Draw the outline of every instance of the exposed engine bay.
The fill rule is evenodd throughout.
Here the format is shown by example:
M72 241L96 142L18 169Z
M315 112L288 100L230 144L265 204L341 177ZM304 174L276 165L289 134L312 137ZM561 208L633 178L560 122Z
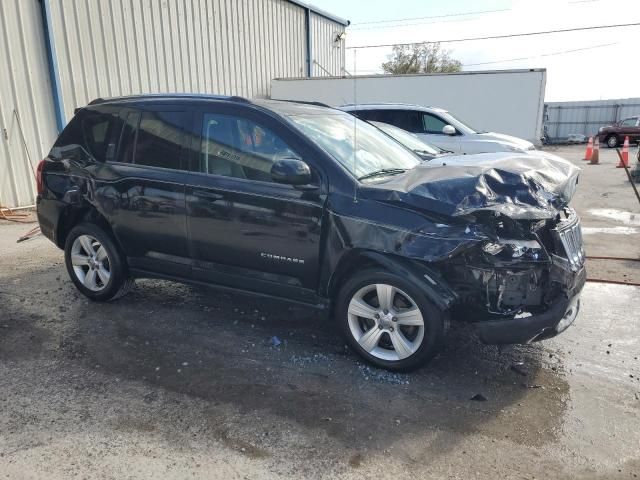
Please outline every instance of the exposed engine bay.
M513 220L499 214L488 214L483 220L484 225L492 225L495 238L471 249L445 262L438 263L444 277L460 296L460 311L467 317L487 318L487 312L492 316L506 317L529 313L533 314L546 310L560 295L569 296L576 288L581 289L579 272L583 269L585 259L578 215L571 209L565 206L553 219L539 220Z

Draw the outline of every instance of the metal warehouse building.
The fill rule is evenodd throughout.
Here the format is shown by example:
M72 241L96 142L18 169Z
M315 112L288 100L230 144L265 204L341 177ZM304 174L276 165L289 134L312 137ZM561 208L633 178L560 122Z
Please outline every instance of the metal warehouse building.
M144 93L179 92L202 92L268 98L271 79L286 77L343 75L345 58L343 33L348 22L296 0L0 0L0 205L7 207L27 206L33 204L35 196L34 171L36 164L49 150L57 134L71 117L76 107L85 105L94 98Z

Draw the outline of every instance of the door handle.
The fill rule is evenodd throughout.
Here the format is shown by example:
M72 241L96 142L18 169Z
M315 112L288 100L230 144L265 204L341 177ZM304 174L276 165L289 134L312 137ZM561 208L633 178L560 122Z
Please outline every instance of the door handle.
M221 194L219 194L206 190L196 189L192 192L195 197L212 201L222 200L225 197Z

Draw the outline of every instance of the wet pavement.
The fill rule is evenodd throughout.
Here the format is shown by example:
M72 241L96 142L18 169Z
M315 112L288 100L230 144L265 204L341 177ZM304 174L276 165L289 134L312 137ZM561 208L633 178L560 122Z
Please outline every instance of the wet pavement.
M25 226L0 225L0 242L4 250L0 280L0 478L226 478L512 478L636 478L640 473L640 351L637 316L632 310L640 292L639 287L587 284L577 322L558 338L538 344L504 348L481 345L470 329L453 327L446 348L429 366L411 374L393 374L364 365L346 347L331 324L312 311L282 303L161 281L141 280L132 294L114 303L94 304L79 295L67 278L60 252L43 237L18 245L11 241Z

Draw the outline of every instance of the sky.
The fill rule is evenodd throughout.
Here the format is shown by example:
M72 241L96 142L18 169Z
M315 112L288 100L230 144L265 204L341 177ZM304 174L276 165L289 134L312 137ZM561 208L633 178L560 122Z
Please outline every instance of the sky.
M640 0L450 0L445 2L439 0L309 0L312 4L326 11L351 21L346 40L346 69L349 73L364 74L382 73L380 66L391 52L391 47L350 50L353 46L433 41L626 23L640 23ZM627 27L504 39L442 43L452 56L462 62L464 71L530 68L547 68L546 101L565 101L640 97L640 25Z

